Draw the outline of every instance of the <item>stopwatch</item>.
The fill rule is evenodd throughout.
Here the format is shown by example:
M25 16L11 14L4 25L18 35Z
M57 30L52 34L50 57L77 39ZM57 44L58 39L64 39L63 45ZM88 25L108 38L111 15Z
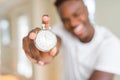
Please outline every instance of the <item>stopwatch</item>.
M45 24L42 24L41 30L38 32L37 36L34 41L36 48L43 52L48 52L53 48L56 46L57 42L57 38L55 34L51 31L51 27L50 26L47 30L45 27Z

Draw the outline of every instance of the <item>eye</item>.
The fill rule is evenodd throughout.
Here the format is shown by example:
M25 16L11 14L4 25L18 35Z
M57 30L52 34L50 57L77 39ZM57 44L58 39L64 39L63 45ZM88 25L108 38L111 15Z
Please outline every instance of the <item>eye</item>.
M62 19L63 23L68 23L69 21L69 19Z
M80 13L75 13L76 14L72 14L74 15L72 16L76 18L80 16Z

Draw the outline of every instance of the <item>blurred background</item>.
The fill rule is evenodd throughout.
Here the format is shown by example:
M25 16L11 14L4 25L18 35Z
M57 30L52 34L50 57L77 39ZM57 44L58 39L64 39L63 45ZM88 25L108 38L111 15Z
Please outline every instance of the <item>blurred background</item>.
M9 80L60 80L62 79L61 74L62 76L62 65L63 65L61 53L54 59L52 63L49 64L44 66L40 66L36 64L31 63L26 57L22 48L22 41L23 37L27 35L28 32L32 29L41 25L41 21L42 15L47 14L51 17L51 25L53 25L60 22L60 19L58 14L54 5L54 1L56 0L0 0L0 45L0 74L5 75L5 74L7 75L3 77L9 77ZM85 3L88 7L90 15L89 16L91 20L91 22L101 25L103 25L110 29L113 33L119 37L120 37L120 12L119 7L120 9L120 0L85 0ZM120 76L117 76L117 74L114 80L120 80ZM0 77L1 79L1 75Z

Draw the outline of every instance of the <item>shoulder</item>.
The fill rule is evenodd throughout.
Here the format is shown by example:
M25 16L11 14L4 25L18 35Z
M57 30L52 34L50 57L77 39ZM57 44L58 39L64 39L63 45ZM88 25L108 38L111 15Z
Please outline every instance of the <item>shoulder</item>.
M104 46L104 49L110 48L109 49L114 47L114 48L118 49L116 48L120 48L120 39L107 28L102 26L96 28L100 29L99 30L99 34L102 36L101 47L102 49Z
M99 50L99 55L97 59L96 67L96 71L97 70L113 73L116 74L120 74L120 69L119 71L120 63L119 65L120 57L120 42L119 38L115 35L109 30L107 28L101 27L102 34L102 38L100 46L98 52Z
M116 44L120 45L120 39L113 33L111 32L113 31L111 31L107 28L103 26L97 26L99 25L95 26L95 30L97 35L95 36L99 37L100 40L101 38L101 45L108 45L108 44L111 45L115 45ZM110 43L111 44L109 44L109 43Z
M100 48L99 50L101 53L104 53L104 54L110 54L111 53L113 54L114 53L115 54L115 51L117 53L120 52L120 39L108 29L106 27L103 27L103 26L97 26L96 28L97 28L99 36L103 37L101 38L100 47L99 47ZM116 51L117 51L117 52ZM119 54L120 54L120 53Z

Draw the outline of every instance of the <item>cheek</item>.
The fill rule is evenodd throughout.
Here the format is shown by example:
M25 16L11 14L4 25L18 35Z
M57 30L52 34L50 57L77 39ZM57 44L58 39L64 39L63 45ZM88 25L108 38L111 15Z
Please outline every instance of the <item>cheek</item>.
M82 22L87 23L88 21L88 16L84 14L80 16Z
M65 29L69 31L71 30L70 26L68 24L64 24Z

